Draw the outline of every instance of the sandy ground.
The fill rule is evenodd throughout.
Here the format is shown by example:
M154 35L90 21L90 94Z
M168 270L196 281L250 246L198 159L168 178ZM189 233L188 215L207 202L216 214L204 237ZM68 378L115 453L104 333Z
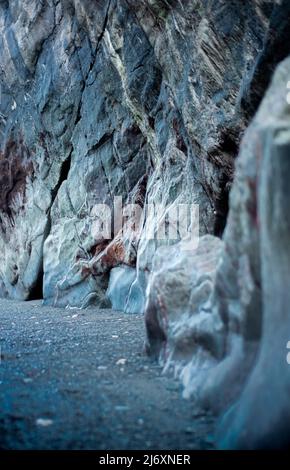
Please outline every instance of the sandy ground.
M7 449L209 449L213 448L213 418L195 409L192 402L182 399L180 385L170 377L162 375L160 367L145 356L143 352L144 329L142 316L129 315L109 310L90 309L85 311L55 309L42 306L40 301L24 303L0 300L0 342L1 352L0 375L0 449Z

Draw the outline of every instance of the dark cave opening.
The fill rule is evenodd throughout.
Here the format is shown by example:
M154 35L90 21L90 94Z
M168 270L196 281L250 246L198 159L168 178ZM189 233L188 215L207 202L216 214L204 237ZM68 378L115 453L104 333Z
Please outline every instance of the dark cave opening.
M44 237L43 244L49 234L51 229L51 209L56 198L59 190L63 182L67 180L68 174L70 170L71 164L71 152L66 160L64 160L61 166L59 180L56 186L52 191L52 196L51 205L48 212L48 219ZM37 300L43 300L44 295L43 294L43 281L44 277L43 260L43 256L41 262L41 263L35 284L31 288L27 301Z
M29 294L28 301L39 300L43 300L43 277L44 273L43 268L43 263L41 263L41 267L37 277L37 279L31 290Z

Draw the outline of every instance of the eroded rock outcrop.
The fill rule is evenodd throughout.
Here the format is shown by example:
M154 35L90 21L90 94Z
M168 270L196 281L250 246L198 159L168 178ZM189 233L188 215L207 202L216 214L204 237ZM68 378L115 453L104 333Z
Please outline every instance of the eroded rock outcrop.
M148 301L146 311L149 346L156 349L166 368L173 366L183 381L186 395L195 397L198 402L220 413L225 412L218 431L218 444L224 448L269 448L290 445L290 409L288 401L290 382L290 370L286 360L286 346L289 339L289 313L288 296L289 270L288 247L290 234L288 194L289 162L289 105L286 100L288 78L290 74L290 59L281 64L254 120L244 137L236 169L236 174L230 198L230 209L222 246L219 253L213 239L211 243L206 237L201 238L201 253L204 244L208 247L213 246L214 254L204 252L202 258L204 263L214 261L212 282L210 287L200 293L200 285L204 284L204 272L199 270L198 250L192 256L189 269L181 255L176 256L174 262L165 264L162 275L158 277L153 272L149 279ZM177 278L174 289L166 290L172 278L171 263L183 266L173 272ZM191 271L197 273L194 285L188 285L187 279ZM175 304L181 298L184 302L180 312ZM179 282L184 290L179 298ZM185 267L187 278L183 279L182 269ZM163 348L168 351L164 358ZM155 307L155 297L159 305Z
M222 241L218 238L207 235L200 239L198 247L191 251L183 247L183 242L167 247L160 247L155 254L153 268L149 277L145 319L147 330L147 349L149 354L162 357L165 362L176 361L186 361L194 355L198 356L198 351L193 351L194 346L205 345L208 350L221 357L224 349L222 331L222 322L212 322L212 310L208 310L208 300L213 290L217 268L217 264L221 253ZM211 330L211 326L215 327L215 331Z
M270 445L274 432L289 430L281 416L287 416L286 392L289 388L285 357L288 291L286 282L289 278L287 253L288 219L281 200L287 201L287 111L285 99L289 68L288 61L282 66L253 124L246 133L238 162L228 216L228 197L241 138L264 96L275 66L290 53L290 5L288 0L264 1L190 0L109 0L98 2L87 0L49 0L45 2L2 0L0 4L0 249L2 256L0 267L0 296L22 299L42 297L46 303L62 306L85 307L91 303L137 313L145 311L147 330L147 350L158 356L182 378L186 393L219 412L232 403L238 403L226 416L221 426L220 446L230 447ZM174 210L181 204L199 205L201 242L197 250L188 254L180 248L185 240L157 240L156 236L169 209ZM153 203L164 209L158 219L152 214L142 219L138 233L130 231L131 218L127 216L127 230L116 230L121 212L115 208L115 197L122 198L123 204L137 204L142 208ZM261 395L261 406L267 406L266 387L282 406L274 408L267 422L251 402ZM94 228L103 214L111 223L109 238ZM285 381L261 372L268 360ZM271 333L277 318L277 338L271 347ZM285 211L282 233L276 228ZM253 415L257 424L254 431L248 423ZM273 205L278 208L272 221L269 210ZM278 275L274 280L270 275L272 267Z
M243 237L244 256L248 257L250 271L248 276L240 277L240 317L237 322L244 339L244 358L248 352L247 341L259 339L259 350L256 361L240 397L233 408L226 413L219 430L220 446L239 448L277 447L290 446L290 409L288 400L290 387L290 370L286 358L290 324L288 295L290 261L289 250L290 225L289 220L289 191L288 186L290 166L289 153L290 121L290 109L286 99L285 91L290 73L290 62L289 58L277 70L272 84L252 125L245 138L240 159L241 164L239 180L240 189L251 188L249 195L252 205L245 204L238 220L232 222L227 231L228 243L234 244L233 227L239 225ZM239 196L233 193L233 202ZM251 166L255 173L248 172ZM233 314L228 311L230 321ZM247 198L242 198L240 192L240 198L246 202ZM248 292L247 296L242 296L243 292ZM230 255L232 261L237 258ZM251 212L254 205L256 210Z
M1 12L1 164L3 179L1 197L1 295L26 299L41 295L42 287L45 301L52 304L83 306L91 302L105 305L110 270L115 267L138 266L135 285L142 298L128 303L128 312L143 306L147 274L157 245L144 239L129 241L121 235L112 243L92 235L95 204L105 203L112 208L114 196L122 196L124 203L158 203L168 206L180 203L196 203L200 205L201 233L221 234L226 222L228 193L240 137L253 113L252 103L260 100L274 65L285 52L284 47L274 54L275 44L287 44L287 2L243 2L243 9L238 2L180 1L142 1L137 3L123 0L98 2L65 0L49 2L24 1L1 1Z

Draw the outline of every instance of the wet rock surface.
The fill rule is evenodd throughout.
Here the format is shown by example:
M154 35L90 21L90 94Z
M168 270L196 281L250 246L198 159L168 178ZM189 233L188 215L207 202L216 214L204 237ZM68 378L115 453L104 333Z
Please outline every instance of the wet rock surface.
M192 402L181 399L180 384L171 378L161 375L161 368L143 354L144 323L141 316L127 315L111 310L88 309L84 311L53 309L41 306L39 302L25 303L0 301L0 330L1 359L0 370L0 448L7 449L212 449L214 420L204 412L192 407Z

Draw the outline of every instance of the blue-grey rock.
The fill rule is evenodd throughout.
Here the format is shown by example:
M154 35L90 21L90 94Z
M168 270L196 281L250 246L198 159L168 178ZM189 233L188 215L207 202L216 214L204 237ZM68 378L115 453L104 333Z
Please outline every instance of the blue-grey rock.
M110 273L110 279L107 294L108 297L114 310L118 310L125 311L129 293L132 285L136 278L136 270L133 268L120 266L112 269Z
M127 313L142 314L145 312L146 296L147 287L148 281L148 275L145 271L141 270L137 270L137 273L133 282L131 285L124 310Z
M1 72L0 137L1 191L0 200L1 222L0 246L4 255L0 273L1 296L27 299L44 295L45 302L60 305L78 303L81 307L89 292L96 291L95 299L104 299L111 269L125 263L146 273L158 244L147 243L142 233L140 243L131 244L121 239L111 245L91 236L93 220L90 214L96 204L105 203L112 208L114 196L122 196L124 202L153 203L176 207L178 203L195 203L200 205L200 234L222 234L226 221L228 195L240 138L254 112L253 105L261 99L274 66L286 54L287 34L287 2L267 2L267 8L258 0L241 9L235 2L164 1L142 0L138 2L109 0L95 4L87 0L76 1L68 0L40 2L24 0L0 3L1 46L0 51Z
M289 404L290 374L286 347L289 340L289 292L288 285L290 273L289 246L290 229L289 212L289 192L288 185L290 168L289 163L290 130L289 109L285 93L290 71L290 59L286 59L278 68L271 85L254 120L245 137L240 157L240 166L232 196L232 213L240 200L240 211L228 227L225 241L227 246L237 245L234 228L238 228L243 236L238 239L243 244L240 248L249 259L251 275L240 278L240 306L239 317L234 319L232 309L225 310L230 328L230 335L234 328L234 320L244 342L240 368L244 367L243 363L247 357L250 342L258 342L259 349L242 391L235 403L225 414L218 430L218 440L220 447L237 449L280 448L290 446L290 409ZM224 254L226 265L235 261L238 253L231 250ZM239 192L247 183L250 190L242 199ZM262 301L253 309L257 289ZM256 279L255 266L259 271L259 290L254 283ZM252 262L260 259L259 266ZM232 303L234 299L229 299L228 307ZM231 278L226 282L231 283ZM255 184L249 184L252 180Z
M112 305L129 313L145 313L147 351L162 358L168 369L172 366L183 382L186 396L193 396L206 406L226 414L217 436L221 447L262 447L286 443L278 437L289 431L289 380L285 357L288 322L288 214L285 206L288 201L288 106L286 101L289 62L282 65L251 127L246 131L264 96L276 65L290 54L290 2L286 0L209 1L191 0L134 0L46 0L0 1L0 296L15 299L43 298L45 303L56 306L84 308L90 304L101 306ZM197 204L199 208L200 249L187 255L180 248L185 241L181 235L161 241L156 236L169 209L176 210L180 204ZM127 229L115 231L116 220L111 227L110 239L95 228L103 212L109 224L116 197L122 198L123 204L138 204L141 208L154 203L163 207L159 219L151 215L142 220L139 234L132 230L133 216L127 216ZM239 146L244 135L239 158Z

